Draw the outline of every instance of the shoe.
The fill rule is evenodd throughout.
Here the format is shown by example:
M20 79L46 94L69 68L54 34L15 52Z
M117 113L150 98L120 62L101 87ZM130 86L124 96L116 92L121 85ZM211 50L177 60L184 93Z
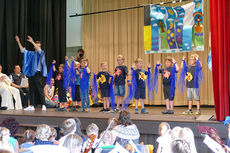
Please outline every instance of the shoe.
M87 108L83 110L88 113L91 111L89 110L91 109Z
M141 108L141 114L148 114L148 113L144 107L142 110Z
M104 113L109 113L110 111L110 109L108 108L106 109L105 109Z
M72 107L74 108L69 109L69 112L75 112L73 111L77 112L77 111L76 107Z
M79 109L82 107L78 105L75 107Z
M112 113L119 113L121 111L119 109L115 108L116 109L112 110Z
M26 108L22 110L26 111L34 111L35 110L34 106L29 106Z
M136 108L134 113L136 114L139 114L139 110L137 109Z
M169 110L168 113L169 114L174 114L174 111L173 110Z
M166 111L162 112L162 114L169 114L169 110L164 110Z
M197 109L197 112L196 110L195 115L200 115L201 113L199 109Z
M193 113L192 110L189 109L184 112L181 114L188 115L189 115Z
M86 110L84 108L80 108L79 112L84 112Z
M57 108L56 111L67 111L67 109L65 108Z
M46 111L46 106L44 105L42 105L42 111Z
M99 111L99 112L103 112L107 109L105 109L104 108Z

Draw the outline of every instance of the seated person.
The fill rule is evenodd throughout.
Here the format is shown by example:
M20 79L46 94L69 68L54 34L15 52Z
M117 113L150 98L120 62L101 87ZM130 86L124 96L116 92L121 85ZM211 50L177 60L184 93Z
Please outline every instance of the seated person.
M27 79L25 75L22 72L21 74L21 69L19 65L15 65L13 70L14 72L8 77L10 78L12 82L11 86L15 87L16 88L20 91L20 93L22 104L23 107L27 107L28 103L29 93L29 87L28 80L25 86L22 86L22 79Z
M0 94L2 98L1 108L2 107L7 107L7 109L13 109L15 108L16 110L20 110L22 109L22 105L21 100L20 93L18 89L11 86L12 83L8 76L2 73L2 67L0 64ZM13 99L14 97L15 101L15 107L14 107ZM13 98L12 97L13 95Z
M52 77L50 87L47 83L44 88L45 98L45 104L47 108L55 108L59 105L54 101L52 99L54 95L54 91L55 89L54 84L54 80Z

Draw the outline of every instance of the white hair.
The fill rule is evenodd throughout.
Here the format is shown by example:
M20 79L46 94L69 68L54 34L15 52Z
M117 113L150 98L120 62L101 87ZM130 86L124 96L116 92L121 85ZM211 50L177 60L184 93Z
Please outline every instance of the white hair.
M64 142L63 147L65 147L69 149L70 151L70 153L74 153L75 148L74 150L74 148L78 147L82 147L83 143L83 141L81 137L75 134L71 134L67 136Z
M178 126L177 126L172 129L170 135L171 133L171 136L172 140L177 139L179 138L180 130L181 132L182 128Z
M64 136L65 135L66 135L74 131L75 133L76 129L76 121L73 119L66 119L63 123Z
M101 138L103 139L101 139L104 144L109 144L107 143L111 142L111 135L109 131L104 131L100 134L100 138ZM102 137L103 135L103 138Z
M40 140L48 140L49 136L50 138L51 130L49 126L45 124L42 124L38 126L36 130L36 138Z
M89 127L86 128L86 132L88 137L93 134L97 136L98 136L99 129L97 125L93 123L87 126Z
M182 128L181 132L180 130L179 138L182 139L186 140L189 144L191 149L191 153L197 153L197 152L194 140L194 136L193 131L189 128L186 127Z

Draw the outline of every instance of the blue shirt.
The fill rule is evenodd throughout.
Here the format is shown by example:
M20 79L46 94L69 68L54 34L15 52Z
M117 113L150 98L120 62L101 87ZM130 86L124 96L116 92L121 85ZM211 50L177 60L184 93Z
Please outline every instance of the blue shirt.
M80 88L83 89L89 89L89 84L90 72L88 75L86 68L85 68L81 71L80 75L80 79L81 77L80 82Z
M75 85L80 85L80 75L76 75L76 78ZM80 73L80 72L79 71L79 73Z

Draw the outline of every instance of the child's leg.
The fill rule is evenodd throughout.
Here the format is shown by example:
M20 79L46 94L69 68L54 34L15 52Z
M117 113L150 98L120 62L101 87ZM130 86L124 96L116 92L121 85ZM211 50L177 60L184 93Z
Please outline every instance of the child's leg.
M189 102L189 108L187 108L191 110L192 109L193 101L191 100L187 101Z
M107 108L107 104L106 97L104 97L103 100L103 106L105 110Z
M143 110L144 108L144 99L140 99L141 103L141 106Z
M81 93L81 98L82 102L81 100L82 104L82 109L86 108L85 107L85 100L86 102L85 98L85 94L83 93L86 92L82 90Z
M200 107L200 101L196 101L197 103L197 108L199 111Z
M170 110L173 110L174 106L174 101L172 99L170 102Z
M117 96L117 109L119 109L121 101L122 96L121 98L121 96Z
M108 97L106 98L107 100L106 104L107 102L107 109L111 108L110 107L110 102Z
M89 109L90 108L90 104L89 93L89 89L87 89L86 94L86 98L87 108Z
M169 110L170 109L169 104L169 99L164 100L166 101L166 109Z
M138 109L138 104L139 100L137 99L135 99L135 108Z

